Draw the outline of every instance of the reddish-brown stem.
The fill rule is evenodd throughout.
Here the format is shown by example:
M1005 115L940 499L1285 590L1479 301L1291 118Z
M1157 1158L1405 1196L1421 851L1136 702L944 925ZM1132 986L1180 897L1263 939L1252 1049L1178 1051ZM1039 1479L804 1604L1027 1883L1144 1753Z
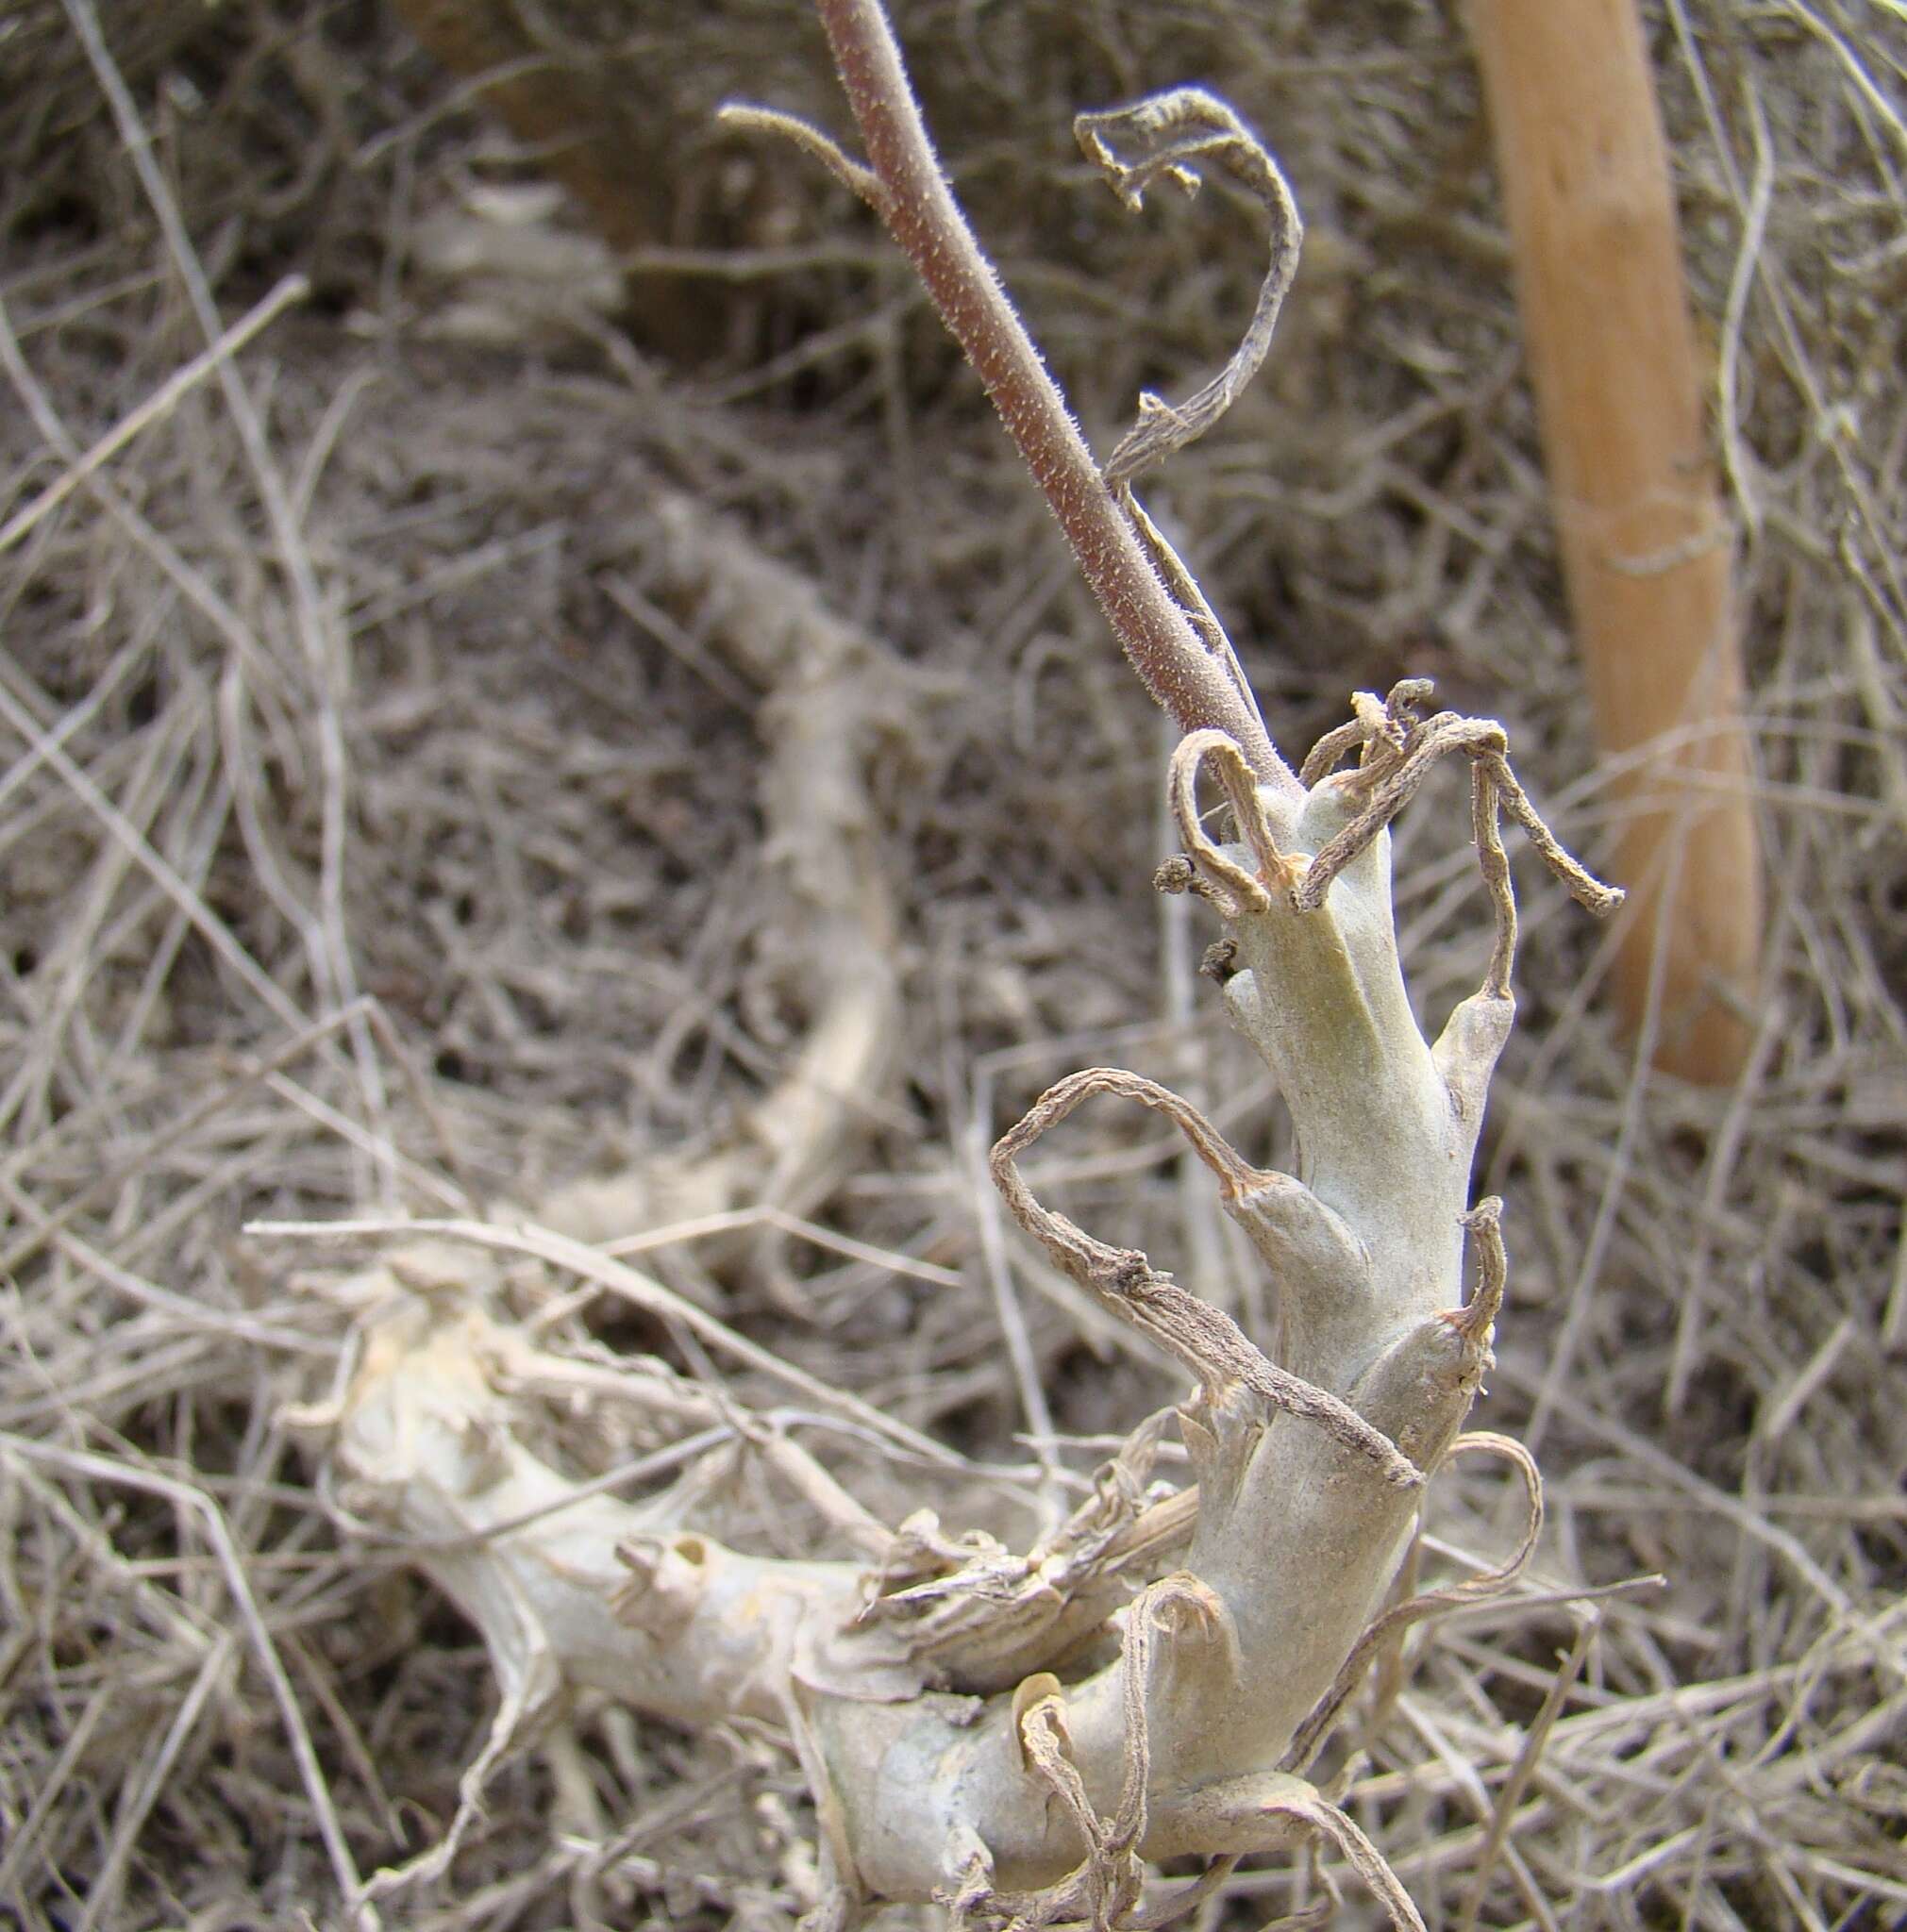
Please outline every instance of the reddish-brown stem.
M1186 730L1221 729L1237 742L1261 781L1296 794L1297 781L1277 753L1257 712L1208 651L1164 586L1112 493L1053 380L953 198L914 100L896 43L878 0L815 0L879 191L878 207L951 333L973 363L1010 434L1062 525L1081 570L1133 666L1157 702Z

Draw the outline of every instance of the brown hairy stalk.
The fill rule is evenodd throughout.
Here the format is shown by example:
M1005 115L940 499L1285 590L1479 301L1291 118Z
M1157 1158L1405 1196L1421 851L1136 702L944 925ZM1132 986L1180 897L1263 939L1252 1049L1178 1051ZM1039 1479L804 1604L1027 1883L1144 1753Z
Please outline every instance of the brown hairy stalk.
M1199 639L1185 610L1171 596L1138 533L1119 504L998 279L955 204L926 131L888 22L875 0L820 0L817 8L866 149L868 165L830 158L837 174L873 205L908 256L950 332L964 351L1064 532L1082 573L1146 687L1184 729L1223 728L1240 744L1262 781L1294 792L1296 783L1272 745L1255 706ZM825 155L831 145L813 129L803 129L803 145ZM755 117L786 131L801 127L783 117Z

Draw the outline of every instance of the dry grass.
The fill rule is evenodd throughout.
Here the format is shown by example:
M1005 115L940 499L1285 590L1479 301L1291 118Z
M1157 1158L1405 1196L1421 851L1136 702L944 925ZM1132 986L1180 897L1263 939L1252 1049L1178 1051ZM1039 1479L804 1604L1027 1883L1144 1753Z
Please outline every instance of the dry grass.
M162 221L81 45L85 5L24 9L9 42L1 350L17 405L0 422L0 1915L27 1927L326 1924L340 1890L428 1844L482 1736L489 1672L469 1636L317 1491L281 1412L324 1391L349 1311L322 1262L238 1232L255 1218L457 1213L718 1139L799 1041L765 892L747 692L709 645L711 611L670 587L654 504L687 491L813 578L922 672L918 711L872 770L904 920L905 1078L875 1108L864 1169L815 1211L856 1253L793 1238L773 1294L734 1258L683 1242L648 1258L679 1293L992 1469L1029 1467L1024 1393L998 1328L1016 1310L1069 1476L1170 1395L1023 1256L991 1266L972 1150L1043 1082L1117 1057L1200 1094L1251 1155L1276 1149L1192 969L1202 939L1146 889L1160 829L1158 735L1036 508L866 223L724 145L685 143L678 241L748 251L727 279L673 257L728 353L678 380L596 314L511 276L431 278L432 223L523 159L365 12L112 8L107 38L179 224ZM1510 1200L1512 1307L1484 1421L1539 1451L1552 1508L1535 1591L1439 1625L1375 1703L1360 1816L1433 1925L1882 1926L1907 1909L1907 68L1887 8L1676 4L1656 24L1681 187L1743 534L1760 807L1771 859L1768 999L1738 1091L1696 1094L1641 1072L1597 1002L1603 958L1547 882L1525 867L1524 1025L1497 1085L1486 1183ZM990 15L928 6L929 66L981 227L997 237L1096 433L1154 382L1211 365L1258 265L1223 204L1122 230L1062 152L1071 110L1199 72L1201 60L1285 156L1315 238L1272 370L1164 491L1290 745L1341 713L1347 689L1432 674L1460 707L1508 718L1526 777L1570 841L1607 839L1575 686L1468 65L1439 8L1363 3L1268 27L1258 8L1029 6L1011 47L967 30ZM694 1737L584 1709L503 1776L449 1876L393 1909L418 1926L787 1924L809 1894L801 1784L772 1738ZM1094 1117L1064 1144L1077 1156L1065 1200L1261 1319L1263 1293L1159 1141ZM1473 984L1489 946L1459 816L1434 786L1401 828L1407 949L1432 1008ZM811 48L777 9L740 9L718 56L686 42L669 72L687 124L732 85L784 104ZM929 1493L949 1523L1012 1508L982 1470L954 1481L896 1469L849 1443L838 1466L884 1514ZM1425 1562L1487 1557L1514 1534L1501 1485L1447 1479ZM296 272L317 291L237 352L174 381L209 345L192 279L203 275L215 334ZM1240 1924L1294 1895L1281 1872L1246 1874L1228 1895ZM671 1352L666 1332L634 1316L596 1319L606 1345ZM1662 1570L1658 1597L1540 1594ZM440 339L453 310L492 327L490 345Z

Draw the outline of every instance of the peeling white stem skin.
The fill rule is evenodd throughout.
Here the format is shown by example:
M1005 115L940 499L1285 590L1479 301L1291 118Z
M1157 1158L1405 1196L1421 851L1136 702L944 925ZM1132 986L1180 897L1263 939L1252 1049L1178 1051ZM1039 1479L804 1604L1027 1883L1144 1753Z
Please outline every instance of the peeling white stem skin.
M485 1631L511 1704L526 1717L564 1684L588 1685L682 1724L744 1714L789 1723L816 1792L834 1877L850 1898L918 1900L957 1888L979 1869L1000 1890L1054 1883L1086 1854L1075 1824L1026 1764L1011 1699L928 1691L890 1630L852 1624L868 1592L857 1565L756 1560L727 1550L681 1524L673 1493L642 1507L595 1498L484 1541L482 1532L574 1491L523 1445L523 1408L498 1387L505 1333L476 1314L436 1319L417 1304L375 1330L341 1412L335 1446L352 1505L426 1541L477 1538L415 1558ZM1388 836L1381 836L1337 877L1318 912L1295 912L1281 889L1227 920L1239 968L1226 989L1232 1020L1276 1074L1297 1127L1299 1179L1246 1171L1226 1202L1280 1284L1286 1367L1346 1401L1425 1472L1433 1470L1465 1418L1488 1361L1488 1334L1462 1322L1463 1216L1489 1076L1513 1020L1513 1001L1481 993L1460 1006L1433 1048L1419 1033L1402 981L1391 907ZM1298 1725L1325 1694L1392 1580L1421 1496L1313 1422L1279 1412L1233 1380L1209 1390L1183 1412L1200 1507L1185 1566L1202 1611L1161 1632L1146 1699L1150 1761L1144 1857L1278 1849L1298 1830L1278 1802L1310 1790L1280 1770ZM1131 1746L1116 1664L1064 1692L1073 1755L1095 1809L1112 1816ZM1353 815L1353 788L1339 776L1297 800L1260 793L1280 849L1298 867ZM1229 847L1223 857L1248 873L1252 855Z
M598 1689L660 1717L691 1726L738 1715L786 1722L789 1674L806 1622L823 1631L860 1607L859 1565L751 1559L677 1528L671 1493L647 1506L584 1496L519 1441L523 1406L499 1389L516 1370L514 1337L476 1308L444 1315L413 1299L380 1322L368 1338L338 1424L339 1501L362 1516L400 1526L411 1559L483 1630L494 1658L529 1682L527 1717L565 1686ZM645 1553L653 1561L646 1582L630 1565L624 1552ZM527 1516L522 1527L492 1533Z

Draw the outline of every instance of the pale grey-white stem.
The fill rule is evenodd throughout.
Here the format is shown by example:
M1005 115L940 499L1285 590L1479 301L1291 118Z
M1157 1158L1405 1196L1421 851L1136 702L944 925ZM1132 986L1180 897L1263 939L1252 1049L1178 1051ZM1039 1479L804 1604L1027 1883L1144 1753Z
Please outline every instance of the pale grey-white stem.
M1144 1284L1204 1391L1182 1418L1199 1498L1179 1595L1209 1607L1151 1645L1141 1726L1134 1722L1131 1670L1113 1665L1054 1695L1082 1801L1098 1818L1131 1818L1135 1754L1144 1741L1144 1858L1276 1849L1299 1830L1322 1829L1351 1853L1334 1814L1301 1779L1269 1783L1370 1626L1410 1532L1418 1494L1391 1481L1387 1460L1433 1468L1458 1433L1482 1376L1502 1276L1493 1214L1466 1210L1470 1156L1512 1003L1492 991L1463 1003L1432 1049L1416 1029L1397 958L1384 834L1347 863L1313 914L1263 889L1227 920L1242 970L1227 988L1235 1020L1279 1075L1298 1128L1300 1176L1253 1170L1163 1091L1124 1075L1080 1075L1054 1105L1108 1086L1170 1112L1220 1179L1223 1202L1280 1276L1288 1339L1282 1363L1267 1363L1184 1291ZM1093 1848L1029 1762L1014 1696L933 1690L934 1653L912 1647L907 1623L863 1615L870 1586L851 1564L776 1564L736 1554L665 1511L579 1496L526 1450L508 1395L483 1367L504 1357L473 1311L455 1322L412 1314L376 1331L337 1437L358 1508L390 1515L428 1541L419 1558L486 1630L519 1718L568 1683L594 1684L679 1722L740 1712L788 1724L815 1790L834 1873L858 1898L998 1897L1056 1888L1121 1888L1115 1833ZM1269 789L1235 802L1259 848L1196 849L1194 858L1234 876L1317 850L1362 808L1352 774L1320 782L1296 809ZM959 1640L991 1683L1010 1657L1036 1674L1046 1663L1036 1625L1016 1622L991 1664L983 1618ZM617 1267L577 1244L473 1226L465 1234L593 1276ZM1484 1289L1465 1312L1460 1272L1466 1218L1485 1247ZM1089 1537L1073 1585L1092 1617L1116 1603L1095 1577ZM1116 1252L1037 1214L1034 1224L1092 1264ZM1076 1644L1083 1627L1062 1617L1048 1625L1054 1643ZM491 1541L485 1523L520 1525Z

